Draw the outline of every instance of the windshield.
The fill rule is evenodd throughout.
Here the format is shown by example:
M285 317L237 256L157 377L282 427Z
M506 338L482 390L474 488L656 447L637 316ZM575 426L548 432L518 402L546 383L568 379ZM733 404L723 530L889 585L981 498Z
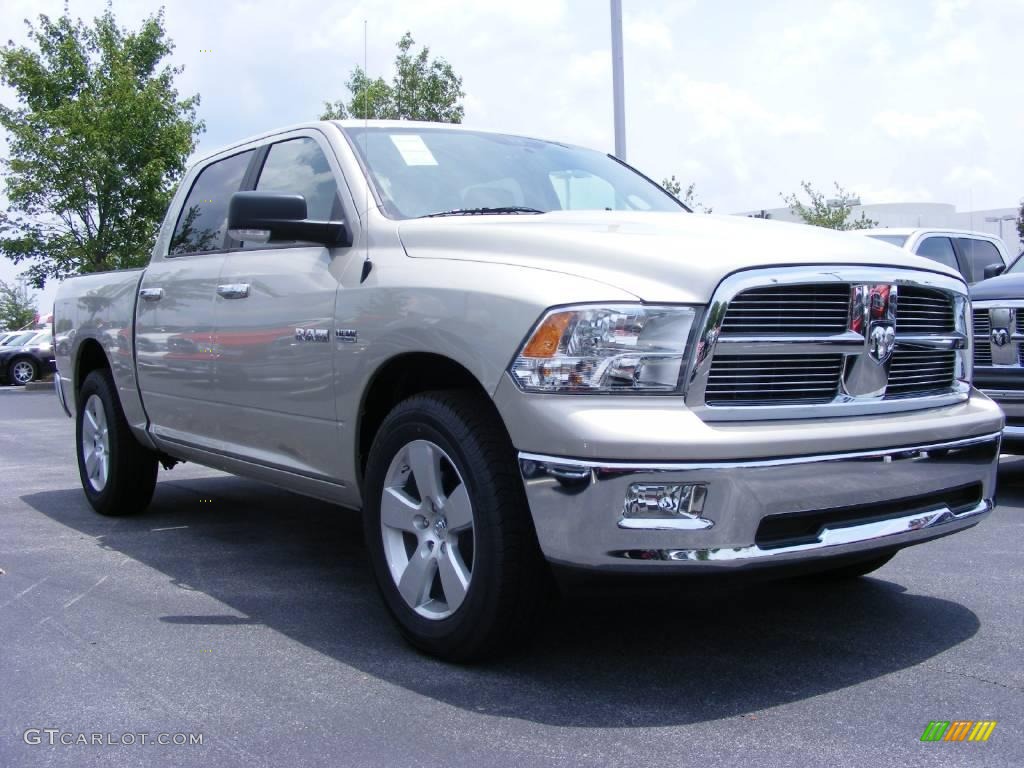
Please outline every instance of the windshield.
M40 332L37 332L32 336L28 342L25 342L26 346L36 346L48 344L52 342L50 331L44 331Z
M869 237L879 240L901 247L906 243L907 235L871 234L870 233Z
M658 185L613 158L595 151L521 137L457 130L418 128L346 127L346 131L370 175L387 215L396 218L415 218L434 214L483 213L499 207L502 213L523 214L561 210L621 210L686 212L681 203Z
M1008 273L1015 273L1017 274L1024 273L1024 251L1022 251L1015 259L1005 272Z

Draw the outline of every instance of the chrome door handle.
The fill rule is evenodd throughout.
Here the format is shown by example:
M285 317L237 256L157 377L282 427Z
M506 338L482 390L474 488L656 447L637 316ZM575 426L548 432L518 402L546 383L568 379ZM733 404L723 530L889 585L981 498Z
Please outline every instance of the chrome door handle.
M164 293L162 288L142 288L139 292L140 296L146 301L158 301L162 298Z
M232 284L222 284L217 286L217 294L226 299L235 299L246 298L249 296L250 284L244 283L236 283Z

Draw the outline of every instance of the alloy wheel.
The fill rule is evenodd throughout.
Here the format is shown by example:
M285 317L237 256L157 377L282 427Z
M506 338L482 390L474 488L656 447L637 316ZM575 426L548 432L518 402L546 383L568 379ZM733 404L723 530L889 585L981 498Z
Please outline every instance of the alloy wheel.
M419 615L429 619L440 620L452 615L464 601L471 582L475 541L473 508L467 487L452 459L436 444L427 440L414 440L399 450L392 460L386 475L382 497L380 517L385 559L392 578L405 602Z

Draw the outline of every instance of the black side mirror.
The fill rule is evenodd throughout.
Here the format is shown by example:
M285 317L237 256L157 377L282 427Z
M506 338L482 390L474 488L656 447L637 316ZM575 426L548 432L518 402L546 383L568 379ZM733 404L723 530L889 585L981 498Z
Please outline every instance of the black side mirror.
M1004 264L1000 263L993 263L984 267L983 272L983 278L988 279L1002 274L1006 268Z
M346 246L352 245L352 236L344 221L315 221L307 219L307 206L303 195L266 192L245 191L234 193L230 199L228 215L229 234L237 240L263 242L300 241L318 243L329 247Z

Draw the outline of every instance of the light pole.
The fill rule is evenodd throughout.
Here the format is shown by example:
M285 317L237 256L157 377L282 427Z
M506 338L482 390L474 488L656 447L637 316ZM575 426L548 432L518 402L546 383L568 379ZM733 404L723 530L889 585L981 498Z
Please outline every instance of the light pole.
M626 148L624 102L623 49L622 36L622 9L621 0L611 0L611 35L613 86L615 156L621 160L626 161Z
M999 237L1005 241L1003 237L1003 231L1002 227L1004 221L1016 221L1016 215L1011 214L1009 215L991 217L985 217L985 222L998 222Z

